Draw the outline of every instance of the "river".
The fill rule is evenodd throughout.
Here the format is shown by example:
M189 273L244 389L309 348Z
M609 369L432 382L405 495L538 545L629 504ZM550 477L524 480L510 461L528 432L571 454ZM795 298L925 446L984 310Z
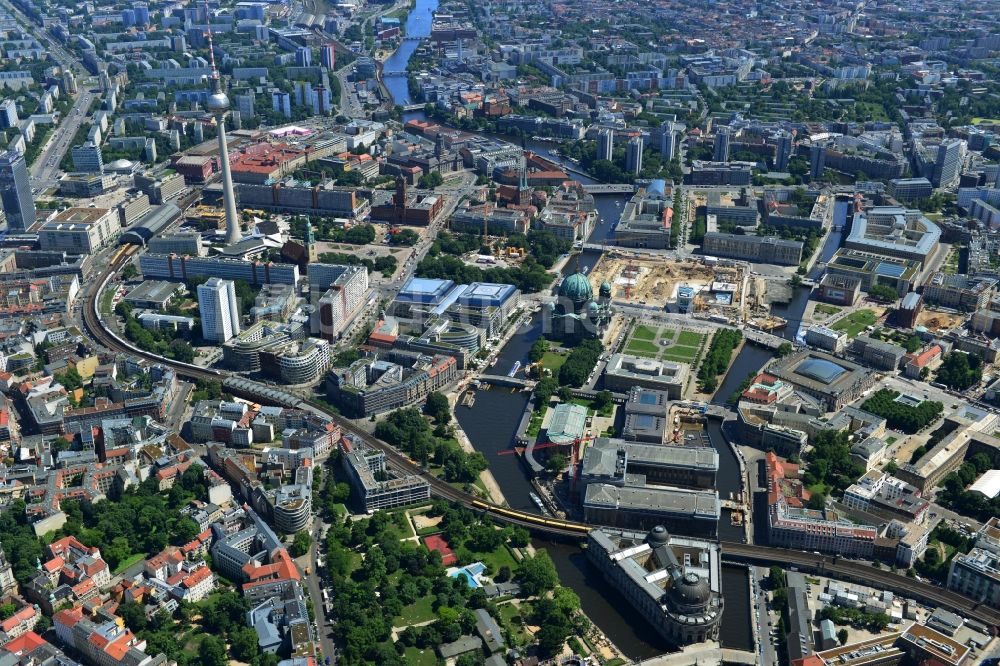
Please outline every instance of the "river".
M422 42L408 38L412 37L425 38L431 34L433 15L439 4L438 0L416 0L415 5L408 15L405 25L405 38L395 52L385 62L383 68L383 81L393 98L394 104L405 106L412 103L409 95L408 80L406 70L409 59Z

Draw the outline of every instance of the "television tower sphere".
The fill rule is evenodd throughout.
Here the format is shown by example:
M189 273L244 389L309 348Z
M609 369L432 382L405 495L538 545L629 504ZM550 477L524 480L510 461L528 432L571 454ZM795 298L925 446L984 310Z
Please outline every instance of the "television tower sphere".
M206 97L205 108L213 114L218 114L227 112L230 108L230 101L226 94L218 89Z

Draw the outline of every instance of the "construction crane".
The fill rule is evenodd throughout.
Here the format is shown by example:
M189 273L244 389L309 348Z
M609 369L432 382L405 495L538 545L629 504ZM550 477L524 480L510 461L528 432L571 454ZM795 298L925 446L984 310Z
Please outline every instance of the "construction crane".
M567 442L555 442L550 440L538 443L532 449L536 451L563 446L571 446L571 461L570 468L571 490L575 498L578 473L580 458L581 445L593 439L589 431L587 435L572 440ZM497 455L510 455L512 454L523 455L527 447L520 446L516 446L512 448L501 451Z

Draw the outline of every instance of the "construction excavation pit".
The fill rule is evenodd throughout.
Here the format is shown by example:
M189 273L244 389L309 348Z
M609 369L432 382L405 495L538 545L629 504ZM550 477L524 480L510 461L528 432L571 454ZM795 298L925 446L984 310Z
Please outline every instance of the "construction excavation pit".
M612 286L612 299L636 302L646 305L664 306L668 303L676 301L678 287L689 286L699 291L711 284L715 278L715 269L696 260L682 261L656 259L633 256L629 253L608 251L598 261L589 274L592 285L599 285L606 281Z

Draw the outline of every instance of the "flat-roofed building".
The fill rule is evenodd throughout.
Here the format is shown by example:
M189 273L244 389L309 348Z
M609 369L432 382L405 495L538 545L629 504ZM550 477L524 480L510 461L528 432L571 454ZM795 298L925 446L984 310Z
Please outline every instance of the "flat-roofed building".
M714 489L719 463L718 452L707 446L668 446L625 441L621 439L600 437L585 449L580 472L581 483L604 483L621 486L628 485L658 484L667 486Z
M778 360L767 368L767 373L792 384L796 388L821 400L828 411L836 411L856 400L876 383L876 375L866 368L855 363L822 352L803 350Z
M591 531L588 536L588 558L604 577L661 636L672 644L680 646L718 639L724 604L721 582L721 553L718 543L671 534L662 526L656 526L647 534L604 528Z
M164 310L178 290L179 286L176 282L172 282L152 280L146 280L131 290L124 298L125 302L137 308L143 309Z
M364 448L361 442L350 437L344 437L340 443L342 464L355 491L359 494L360 503L369 514L380 509L389 509L430 500L430 487L427 481L415 475L395 476L386 464L384 452Z
M585 488L583 500L585 520L591 523L644 529L661 524L680 533L714 538L717 534L721 507L717 492L666 487L644 486L618 486L602 483L591 483Z
M850 307L856 303L860 295L861 287L861 279L857 277L827 272L822 276L815 299L837 305Z
M614 244L625 247L665 249L670 247L671 229L674 212L672 196L665 192L665 183L661 180L652 182L649 188L639 190L625 206L618 225L614 232Z
M690 373L690 367L685 364L643 358L620 353L611 355L605 367L604 374L605 387L609 390L623 392L628 391L637 386L665 392L670 400L680 399Z
M117 210L101 208L81 208L73 207L57 213L53 218L43 224L38 233L40 249L65 251L74 254L90 254L115 242L121 233L121 227Z
M200 233L195 232L180 232L171 234L166 234L151 238L147 244L148 252L156 254L173 254L195 256L201 256L204 252Z
M963 644L928 626L914 623L902 633L898 640L898 645L913 658L916 663L937 663L943 666L961 666L970 654L971 648L967 645Z
M825 326L811 326L806 332L805 340L808 345L837 354L843 351L846 346L848 339L847 334L841 331L837 331Z
M773 236L764 236L729 234L711 232L704 235L703 248L704 253L710 255L744 260L756 263L771 263L781 265L798 265L802 259L803 243L799 241L784 240Z
M630 391L624 407L625 419L622 434L624 439L658 444L663 442L667 431L668 421L669 395L665 392L636 386Z
M994 608L1000 608L1000 556L996 552L977 547L966 554L959 554L951 562L947 583L948 589L981 601Z
M863 362L869 366L879 370L892 371L898 369L906 353L905 349L899 345L886 342L863 335L859 335L854 340L850 348L852 353Z
M855 277L861 281L860 290L867 292L875 284L893 287L901 297L911 290L921 270L921 262L911 259L901 258L846 248L840 248L826 265L826 274Z
M926 302L947 307L972 311L980 310L987 307L996 292L998 281L992 278L982 277L971 277L958 274L952 275L941 272L934 272L924 284L923 297Z
M845 243L846 248L917 261L922 267L928 258L936 249L941 237L941 229L927 218L918 210L889 206L876 206L865 211L855 213L850 233Z
M927 178L919 177L921 178L902 178L889 180L888 194L901 202L909 202L917 199L928 198L933 194L933 186Z

